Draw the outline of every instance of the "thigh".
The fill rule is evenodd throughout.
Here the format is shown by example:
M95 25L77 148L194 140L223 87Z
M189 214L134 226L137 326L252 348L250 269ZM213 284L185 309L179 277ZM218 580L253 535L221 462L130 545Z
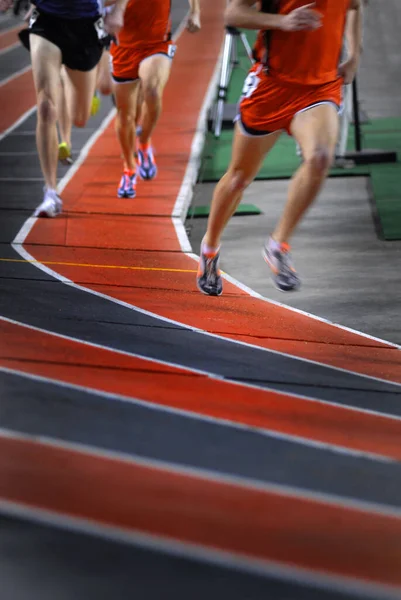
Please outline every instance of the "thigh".
M339 132L339 117L337 107L331 103L322 103L305 110L295 115L290 127L291 133L301 147L303 157L306 161L312 156L317 149L322 149L327 150L332 156L334 154Z
M247 183L251 182L257 174L264 159L267 153L271 150L281 134L280 130L269 135L257 136L251 136L247 135L241 130L241 126L237 123L235 127L233 143L232 156L229 168L229 172L234 173L240 173Z
M44 92L48 96L55 102L57 101L60 85L60 75L62 58L60 49L50 41L38 35L30 33L30 44L32 68L34 82L37 96Z
M90 115L93 96L95 92L97 77L97 67L95 67L89 71L80 71L71 69L67 67L65 68L72 86L73 92L73 116L80 121L86 121Z
M144 90L149 87L157 87L159 91L163 90L169 78L171 67L171 58L164 54L156 54L151 56L150 56L141 61L139 68L139 76L143 85Z
M132 115L135 119L136 114L137 104L137 100L140 87L140 80L135 80L131 82L119 83L114 83L114 88L113 88L115 100L116 107L118 111L123 113Z

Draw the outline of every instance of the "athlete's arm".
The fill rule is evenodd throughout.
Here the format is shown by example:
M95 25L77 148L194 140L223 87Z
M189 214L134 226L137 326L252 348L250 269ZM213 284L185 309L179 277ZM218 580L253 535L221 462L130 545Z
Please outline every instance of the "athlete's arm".
M316 29L320 26L321 16L317 11L313 10L314 3L303 6L294 10L286 15L260 12L254 7L256 0L231 0L225 12L225 24L226 26L265 30L272 29L279 29L287 31L310 30Z
M0 12L4 12L8 10L13 4L13 0L0 0Z
M189 0L190 11L189 12L187 25L187 29L192 33L199 31L201 27L200 16L200 4L199 0Z
M115 0L113 8L110 13L108 13L105 19L105 25L106 29L109 34L114 36L118 34L123 25L124 21L124 14L126 7L128 3L128 0Z
M347 18L345 34L348 48L348 55L347 60L340 65L339 70L339 74L343 77L345 85L346 84L352 83L358 67L362 46L363 19L362 12L362 4L361 0L351 0Z

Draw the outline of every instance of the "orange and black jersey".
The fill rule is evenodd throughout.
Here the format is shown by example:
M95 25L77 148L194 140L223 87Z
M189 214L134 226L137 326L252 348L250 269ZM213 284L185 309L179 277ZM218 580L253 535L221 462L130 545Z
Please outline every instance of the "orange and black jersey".
M336 80L338 76L338 67L343 41L347 13L350 7L350 0L315 0L315 10L322 14L322 25L319 29L312 31L300 31L290 32L279 30L272 30L259 32L254 49L255 59L266 64L271 75L285 82L304 85L322 85ZM268 13L288 14L295 9L305 5L305 0L260 0L261 11Z
M127 47L134 47L154 44L171 40L171 22L170 18L171 10L171 0L129 0L126 9L124 17L124 24L118 35L118 41L119 45Z

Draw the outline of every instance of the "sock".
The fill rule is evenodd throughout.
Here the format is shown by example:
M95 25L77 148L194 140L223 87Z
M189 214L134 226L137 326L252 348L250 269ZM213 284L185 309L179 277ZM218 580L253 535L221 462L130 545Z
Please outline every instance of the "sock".
M201 247L201 251L203 254L210 255L216 255L220 248L220 246L216 247L209 246L202 241Z
M133 169L124 168L124 174L126 174L130 177L131 177L136 174L136 169L131 170Z
M140 143L139 146L140 150L143 152L147 152L149 148L149 142L145 144Z

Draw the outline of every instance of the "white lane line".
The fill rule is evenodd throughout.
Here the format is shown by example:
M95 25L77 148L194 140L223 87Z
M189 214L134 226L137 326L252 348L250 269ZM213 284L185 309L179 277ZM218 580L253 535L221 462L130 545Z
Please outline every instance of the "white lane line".
M356 594L363 600L400 600L399 589L388 585L371 583L366 580L325 573L276 561L256 559L248 555L221 550L194 543L179 541L170 537L147 533L136 529L131 529L102 524L93 520L63 514L21 503L0 499L0 513L6 516L27 520L36 524L96 537L105 540L154 551L174 557L192 560L219 568L227 569L278 580L321 589L323 591L332 591L345 594Z
M263 436L269 438L276 439L290 443L325 451L344 456L384 463L399 463L397 459L387 455L354 449L326 442L321 442L313 439L285 433L255 425L249 425L239 422L212 416L194 411L176 408L149 400L144 400L134 397L123 395L69 382L67 379L61 380L31 373L14 368L0 366L0 373L30 380L35 382L55 385L59 387L85 393L106 399L130 404L158 412L165 413L194 420Z
M286 353L273 350L235 339L229 338L203 330L199 328L190 326L182 322L167 318L104 294L77 284L46 266L37 262L34 257L22 246L36 221L36 217L30 217L23 225L11 244L13 248L17 253L36 267L49 275L70 286L142 314L159 320L163 322L172 324L219 340L223 340L227 343L239 345L290 358L297 361L316 365L320 367L366 379L387 384L401 388L401 383L364 374L356 373L354 371L321 363L310 359L302 358ZM98 130L94 132L85 145L76 161L59 183L58 188L60 194L83 163L95 142L106 129L117 112L113 108L103 121ZM192 185L188 184L193 175L193 167L187 168L188 174L185 186L180 191L181 195L177 207L177 211L184 213L188 202L187 195L192 194ZM181 244L185 238L187 242L186 251L191 247L181 219L176 216L172 218L177 232L177 236ZM212 96L212 84L210 84L201 113L204 121L207 113L207 104ZM192 146L196 162L199 151L199 145L203 137L199 132L195 135L197 142ZM212 82L216 79L217 66ZM370 336L361 334L363 338ZM189 162L194 157L190 156ZM396 345L390 345L396 349ZM192 253L188 255L193 257Z
M51 331L18 321L0 315L0 320L35 331L64 340L93 348L100 349L115 354L135 358L146 361L150 363L174 368L185 372L202 375L212 379L221 381L244 388L248 388L298 399L306 401L339 408L357 413L371 415L375 417L389 419L398 421L401 420L401 416L394 415L354 406L316 398L292 392L281 391L270 387L264 387L249 383L231 380L212 372L194 368L180 364L158 359L135 353L118 349L100 344L87 341Z
M191 244L186 232L185 228L182 223L185 221L192 199L194 186L196 182L207 129L207 114L209 109L216 94L221 58L221 53L220 55L202 106L193 141L187 167L181 187L179 191L172 215L174 224L176 227L178 217L182 222L176 232L181 246L182 252L197 262L199 261L199 256L193 253ZM301 310L267 298L258 293L252 289L226 273L224 273L223 278L230 282L251 296L272 304L340 329L379 343L388 345L396 349L401 349L401 345L396 344L379 338L330 321L326 319Z
M0 141L10 134L17 128L32 115L36 112L36 106L34 106L29 109L8 128L4 131L0 133ZM33 134L36 132L32 132ZM25 131L24 134L26 133Z
M348 498L318 491L307 490L293 486L262 481L242 476L231 475L193 466L186 466L170 462L117 451L98 448L76 442L67 442L45 435L32 435L13 430L0 427L0 438L32 443L38 446L43 446L52 449L60 449L67 452L78 453L89 457L122 462L135 466L143 467L181 476L189 477L206 482L214 482L223 485L281 496L310 502L315 504L357 511L361 513L386 517L401 520L401 508L372 502Z
M13 80L23 75L29 71L31 70L31 65L29 65L15 72L11 75L8 77L0 81L0 88L8 83Z

